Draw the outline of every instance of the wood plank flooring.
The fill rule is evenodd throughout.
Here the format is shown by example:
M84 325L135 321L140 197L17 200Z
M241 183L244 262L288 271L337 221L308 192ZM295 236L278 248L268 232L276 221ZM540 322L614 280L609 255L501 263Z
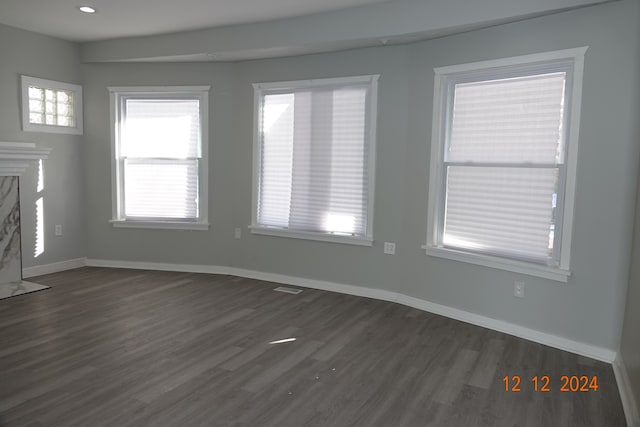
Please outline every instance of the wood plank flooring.
M257 426L261 427L344 426L625 426L624 416L611 366L507 335L388 302L307 289L297 296L273 291L277 284L227 276L98 268L85 268L29 279L52 287L47 290L0 301L0 426L156 426ZM597 377L599 390L586 392L561 392L561 375ZM550 376L549 392L533 391L532 376ZM520 392L506 392L503 376L521 376Z

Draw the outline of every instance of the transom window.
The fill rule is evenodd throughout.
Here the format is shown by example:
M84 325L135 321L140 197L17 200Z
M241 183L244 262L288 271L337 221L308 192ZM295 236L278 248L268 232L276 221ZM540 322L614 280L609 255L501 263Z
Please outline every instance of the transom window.
M22 76L23 130L27 131L78 134L82 134L82 86L25 76Z
M28 90L29 94L29 108L30 112L29 119L30 123L35 124L42 124L64 126L69 126L73 127L75 125L74 104L74 93L70 91L47 89L33 86L29 86Z

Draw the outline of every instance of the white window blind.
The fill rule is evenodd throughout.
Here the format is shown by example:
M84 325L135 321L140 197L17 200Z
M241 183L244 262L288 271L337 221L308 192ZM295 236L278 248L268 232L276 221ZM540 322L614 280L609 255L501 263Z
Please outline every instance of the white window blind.
M564 177L565 139L564 121L566 72L552 72L508 78L457 83L452 85L453 102L444 162L446 193L442 242L444 246L546 264L554 264L555 234L559 228L556 209L563 196L560 184Z
M201 116L199 99L176 99L153 96L149 97L123 96L121 100L122 118L120 126L119 157L123 174L123 215L125 219L168 220L196 220L199 216L199 171L201 155Z
M334 84L288 89L262 90L259 102L259 159L256 226L299 231L363 237L371 233L368 227L371 191L370 166L372 141L371 122L371 78L364 82Z

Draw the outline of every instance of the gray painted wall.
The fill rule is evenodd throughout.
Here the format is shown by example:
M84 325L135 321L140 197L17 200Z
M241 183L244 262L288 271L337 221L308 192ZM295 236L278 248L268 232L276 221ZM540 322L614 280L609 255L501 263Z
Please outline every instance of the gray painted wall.
M215 265L230 265L232 253L230 249L233 238L231 201L233 196L235 184L231 178L234 165L233 158L232 124L233 120L232 64L120 64L86 65L82 67L85 84L85 141L87 145L86 162L88 172L86 179L88 190L88 254L91 258ZM210 85L209 122L210 147L209 154L209 220L212 224L209 231L114 229L109 222L111 218L111 165L110 118L108 86L146 86L185 85Z
M638 107L638 1L627 0L409 45L373 48L326 54L226 64L95 64L83 66L86 103L85 135L87 167L89 237L88 254L90 258L236 266L243 268L390 290L586 343L614 350L619 346L628 277L635 192L639 150L634 134L640 111ZM590 46L586 55L572 268L573 274L567 284L426 256L420 247L425 241L429 157L434 67L581 46ZM380 73L378 156L374 229L375 244L373 248L254 235L246 229L251 217L253 82L355 75ZM212 84L210 203L212 229L208 232L193 232L113 229L108 223L111 209L108 108L107 85ZM526 281L526 297L520 300L513 297L513 280ZM382 255L383 241L397 242L397 256ZM233 240L233 227L243 227L243 239Z
M640 408L640 341L638 329L640 325L640 176L638 181L639 189L637 197L636 214L636 220L634 229L633 248L631 256L631 267L625 313L623 330L620 349L620 354L625 366L636 401L637 408Z
M406 164L408 144L409 108L409 54L412 49L408 45L354 50L326 55L316 55L239 63L236 67L234 87L235 106L234 139L236 166L232 180L236 183L234 203L237 224L245 226L251 222L252 167L253 131L252 127L253 107L253 91L251 83L260 82L372 74L380 74L378 100L377 161L374 222L374 247L365 247L323 242L246 234L246 238L241 240L235 266L250 269L397 291L406 291L404 279L400 277L401 264L411 252L419 250L419 244L411 249L401 234L404 230L404 219L411 195L406 192ZM382 254L383 241L394 241L398 244L396 257ZM426 185L426 176L420 179Z
M236 161L235 180L236 216L244 225L250 221L251 177L251 82L376 73L380 73L378 158L375 221L375 246L369 248L260 236L242 239L237 264L246 268L391 290L579 341L617 350L628 274L630 241L639 147L633 133L639 112L636 102L639 91L637 80L640 71L634 53L639 51L637 2L624 1L400 47L366 49L335 54L241 63L236 67L234 92ZM420 247L425 242L428 168L430 144L434 67L581 46L590 46L586 55L572 268L573 274L567 284L426 256ZM526 281L526 298L519 299L513 297L513 280ZM383 241L397 242L397 256L382 255Z
M640 409L640 334L638 330L640 326L640 174L638 177L638 193L636 199L635 221L633 237L633 248L631 254L631 261L629 283L627 293L625 314L620 349L620 354L625 366L636 401L636 407ZM640 121L636 120L636 131L635 138L636 144L640 144ZM640 52L636 51L635 59L640 63ZM640 109L640 97L636 99L636 106ZM638 8L638 20L640 23L640 8Z
M37 176L37 165L30 168L20 181L20 193L22 221L23 268L86 256L86 205L85 198L82 136L27 132L21 130L20 74L78 84L81 83L79 64L79 47L74 44L6 26L0 25L0 135L0 141L35 142L40 146L52 149L49 159L44 162L44 190L42 194L36 194ZM36 228L35 203L39 196L44 196L45 250L40 256L34 258L35 232ZM63 225L63 236L54 236L54 224Z
M285 52L289 54L331 51L350 47L377 46L382 38L416 39L416 35L442 35L542 15L610 0L477 0L472 2L464 0L431 1L417 0L397 0L346 9L258 23L232 25L208 29L144 37L134 37L86 43L82 46L82 62L95 62L129 60L211 53L224 60L275 57Z

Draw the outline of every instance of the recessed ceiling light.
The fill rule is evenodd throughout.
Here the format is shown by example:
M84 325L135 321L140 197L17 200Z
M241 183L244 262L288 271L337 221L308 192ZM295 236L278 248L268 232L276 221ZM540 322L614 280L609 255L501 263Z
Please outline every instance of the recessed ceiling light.
M77 8L82 12L90 14L92 14L96 12L96 9L92 7L88 6L81 6Z

